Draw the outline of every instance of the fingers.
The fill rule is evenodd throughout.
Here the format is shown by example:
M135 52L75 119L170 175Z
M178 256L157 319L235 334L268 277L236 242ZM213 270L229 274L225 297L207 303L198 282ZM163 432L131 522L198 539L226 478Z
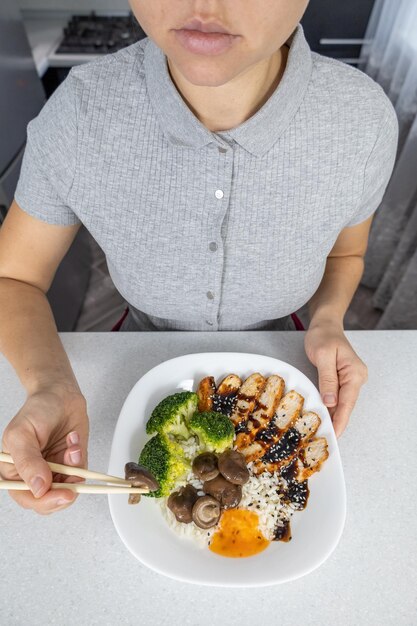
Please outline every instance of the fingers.
M339 372L336 354L333 359L331 355L327 354L326 358L318 359L317 366L319 378L319 388L324 403L328 408L333 424L336 436L340 437L347 425L350 416L358 398L361 387L367 380L367 369L365 365L356 355L341 367Z
M86 467L86 453L83 453L82 447L74 442L80 442L80 437L77 432L73 431L67 435L66 440L68 448L66 450L64 454L64 464L69 466L82 467ZM82 478L74 476L65 476L63 478L63 482L68 482L72 483L77 482L83 482Z
M359 388L357 389L349 384L341 386L339 393L339 402L332 418L333 422L333 427L337 438L341 435L345 429L349 420L350 415L354 407L359 394Z
M4 432L3 441L3 449L9 453L13 459L15 470L10 469L3 471L2 469L2 474L7 478L7 474L13 473L17 473L21 478L30 488L35 498L41 498L50 488L52 481L52 473L42 455L39 442L35 431L29 422L16 426L11 422Z
M364 381L358 377L353 377L344 384L341 385L339 392L339 401L335 411L332 417L333 424L336 436L340 437L347 425L350 416L358 398L361 387Z
M64 454L64 463L67 465L85 468L88 466L88 452L87 448L88 432L84 433L85 432L71 431L66 438L67 448Z
M31 492L15 491L10 491L8 492L11 497L16 503L24 508L33 510L37 513L43 515L47 515L67 508L75 499L77 494L65 489L55 489L48 491L42 498L35 498Z
M73 431L66 436L67 449L64 454L64 464L69 465L81 467L83 463L83 457L81 448L80 443L80 438L78 432Z
M336 359L336 354L334 356L328 353L317 360L317 364L319 383L319 389L324 404L328 407L335 407L338 403L339 381Z
M327 406L334 425L335 433L339 437L345 428L358 397L360 389L367 379L367 368L355 352L341 330L328 329L326 325L321 327L317 325L306 333L305 341L306 353L311 362L318 368L319 388L323 403Z
M64 488L50 490L41 497L35 497L31 492L9 491L10 495L15 502L24 508L33 510L37 513L43 515L47 515L64 509L71 505L78 496L76 494ZM72 442L78 442L80 438L77 432L73 431L67 435L66 442L68 447L64 454L64 464L78 466L82 465L83 457L80 446ZM60 478L65 482L77 482L83 480L77 477L71 477L64 476L55 478L54 483Z
M337 407L331 407L327 409L329 410L328 411L333 422L333 417Z

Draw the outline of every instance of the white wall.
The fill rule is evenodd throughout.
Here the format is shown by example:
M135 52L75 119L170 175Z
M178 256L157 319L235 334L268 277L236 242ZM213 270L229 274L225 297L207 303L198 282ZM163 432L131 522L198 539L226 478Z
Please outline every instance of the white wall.
M98 12L105 12L109 13L125 11L129 10L128 0L17 0L21 9L63 10L73 12L80 11L84 12L94 10Z

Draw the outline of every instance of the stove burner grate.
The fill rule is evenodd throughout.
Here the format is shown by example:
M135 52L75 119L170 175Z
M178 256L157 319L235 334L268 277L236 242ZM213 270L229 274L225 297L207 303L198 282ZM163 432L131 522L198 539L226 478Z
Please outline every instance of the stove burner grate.
M94 12L89 15L77 15L73 16L64 30L64 38L55 54L106 54L115 52L144 38L146 35L132 14L125 16L97 16Z

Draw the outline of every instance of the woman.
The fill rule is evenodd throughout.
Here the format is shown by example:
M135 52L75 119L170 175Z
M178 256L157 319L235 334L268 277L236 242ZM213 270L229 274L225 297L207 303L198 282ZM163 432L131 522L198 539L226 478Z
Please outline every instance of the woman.
M320 392L331 412L337 436L342 433L366 376L366 368L343 334L343 318L360 279L372 215L380 201L392 170L397 138L395 113L379 87L363 74L347 66L311 53L298 24L308 0L226 0L131 0L132 9L149 38L122 51L73 70L28 129L28 142L16 197L0 234L0 347L17 372L29 395L24 405L3 433L3 449L11 453L19 476L31 486L32 492L12 494L17 503L43 514L68 507L75 495L64 490L50 492L51 474L43 458L76 465L87 464L87 407L57 334L45 294L82 221L105 251L113 281L131 306L123 329L227 330L290 327L289 314L308 301L311 321L305 340L306 355L318 369ZM4 465L0 471L8 479L14 477Z

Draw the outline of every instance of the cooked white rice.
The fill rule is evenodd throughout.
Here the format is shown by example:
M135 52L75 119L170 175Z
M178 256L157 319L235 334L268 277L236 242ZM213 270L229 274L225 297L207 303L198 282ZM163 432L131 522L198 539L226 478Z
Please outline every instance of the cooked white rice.
M259 475L254 475L251 471L252 464L248 464L248 468L251 474L249 480L242 488L242 499L239 504L239 508L247 509L257 513L259 520L259 527L265 538L271 541L274 536L274 531L277 526L283 526L286 521L289 520L293 513L292 509L284 503L282 496L279 492L282 487L286 485L285 481L276 473L265 472Z
M218 526L208 529L201 529L192 522L187 524L177 521L174 515L167 505L168 498L161 498L159 501L162 512L169 526L175 533L184 538L193 540L196 544L202 548L206 548L210 544L211 537ZM202 488L202 482L195 477L191 470L182 481L178 481L176 485L176 489L187 484L191 484L197 489L198 495L204 495ZM193 443L190 439L185 442L180 442L183 448L187 457L191 460L199 454L199 448L197 440Z
M163 498L159 500L161 506L161 510L170 528L182 538L193 540L200 548L207 548L210 542L211 537L215 531L217 527L215 527L205 530L198 527L193 523L182 523L177 521L174 514L172 512L167 506L167 498Z
M191 436L189 439L185 440L178 441L183 449L184 450L184 454L188 460L192 461L199 453L201 448L197 437Z

